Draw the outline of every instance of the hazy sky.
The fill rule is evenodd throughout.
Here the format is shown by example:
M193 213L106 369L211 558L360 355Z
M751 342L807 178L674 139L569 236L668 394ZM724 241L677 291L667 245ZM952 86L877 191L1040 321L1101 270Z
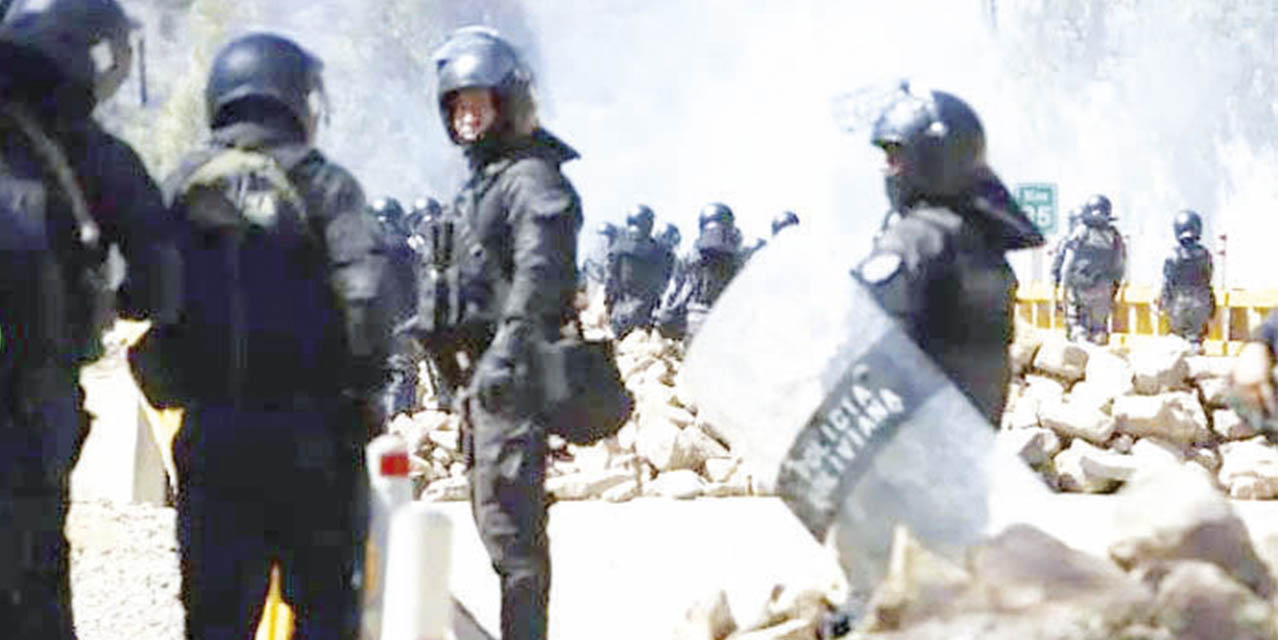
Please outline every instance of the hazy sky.
M846 235L849 251L862 252L885 207L876 152L868 144L866 130L844 131L850 109L839 97L901 76L958 94L974 106L985 123L991 164L1007 183L1046 182L1058 185L1061 213L1098 191L1111 196L1123 231L1132 237L1132 280L1153 284L1172 239L1169 221L1179 208L1194 207L1205 216L1208 237L1230 233L1230 283L1266 287L1268 243L1278 230L1268 210L1278 198L1274 95L1278 95L1278 7L1247 0L903 0L891 3L863 0L612 0L487 0L470 4L451 0L255 0L232 4L211 0L183 3L155 0L127 4L147 21L153 99L131 139L143 145L183 147L197 110L208 57L225 39L255 26L286 30L323 57L334 110L320 144L361 178L370 196L450 195L463 174L459 155L442 136L428 54L454 26L478 21L496 26L527 51L537 72L544 125L578 148L584 157L567 168L583 197L587 220L583 241L600 220L619 220L634 202L649 203L661 220L673 220L690 240L698 208L717 199L734 207L747 236L764 235L771 217L785 208L798 211L808 231ZM1028 254L1014 259L1022 278L1033 277ZM145 153L153 165L164 165L165 153ZM137 115L135 103L107 111Z

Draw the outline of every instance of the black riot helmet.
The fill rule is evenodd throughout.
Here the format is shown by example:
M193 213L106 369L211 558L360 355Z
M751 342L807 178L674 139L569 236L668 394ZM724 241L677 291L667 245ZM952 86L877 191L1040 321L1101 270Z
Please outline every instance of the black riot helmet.
M440 203L434 197L420 197L413 201L411 210L405 215L405 227L411 231L416 230L424 222L440 218L443 214L443 209Z
M911 92L908 86L903 84L901 93L880 115L873 128L872 143L887 153L888 167L885 183L889 199L895 209L907 208L919 200L954 198L969 190L987 170L985 160L985 139L982 124L972 108L954 95L939 91Z
M404 210L398 200L392 197L382 197L375 199L371 205L371 211L378 220L385 224L397 225L401 223L405 216Z
M434 54L437 77L437 98L444 127L453 143L463 144L452 127L450 108L451 98L458 90L470 88L483 88L491 90L495 99L498 112L497 120L487 133L487 137L506 137L523 128L536 117L532 93L532 73L513 46L492 29L479 26L468 26L454 31L449 38Z
M1175 235L1178 241L1182 244L1193 244L1200 240L1202 232L1202 220L1197 212L1190 210L1183 210L1176 215L1173 225Z
M637 204L628 212L626 220L627 227L636 232L641 236L646 237L650 236L652 231L655 220L655 215L652 209L644 204Z
M774 237L783 229L787 227L799 224L799 219L796 213L792 211L784 211L772 219L771 224L771 232Z
M681 242L682 238L681 234L677 226L672 223L666 223L663 228L658 238L661 243L672 251L678 247Z
M737 253L741 249L742 238L739 230L730 221L710 220L700 228L700 234L695 243L695 248L703 254L729 255Z
M1112 206L1110 201L1104 194L1096 194L1090 198L1084 206L1082 211L1081 220L1084 224L1093 227L1103 227L1108 225L1113 221L1112 212Z
M725 204L718 202L713 202L704 206L701 210L699 216L699 229L704 231L708 224L715 222L731 227L735 225L735 218L731 209Z
M313 137L319 120L328 108L321 75L323 65L319 59L288 38L268 33L257 33L238 38L224 46L214 59L205 92L206 112L210 125L216 128L234 120L232 106L244 100L253 99L281 107L292 118L308 140Z
M134 56L129 34L140 25L129 18L115 0L14 0L5 12L0 30L0 42L22 48L47 60L63 82L89 98L90 105L102 102L115 93L127 76ZM53 85L48 79L42 79L42 84Z
M613 241L618 236L619 228L613 222L601 222L596 229L596 234L605 238L609 242Z

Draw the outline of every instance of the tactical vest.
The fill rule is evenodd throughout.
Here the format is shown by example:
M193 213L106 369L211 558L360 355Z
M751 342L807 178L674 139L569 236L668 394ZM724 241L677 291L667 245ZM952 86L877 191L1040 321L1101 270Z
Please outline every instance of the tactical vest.
M615 273L617 281L613 285L620 296L628 296L654 301L659 297L664 286L668 268L665 255L658 243L651 238L633 237L623 237L616 242L610 255L610 259L616 261Z
M1196 245L1188 248L1178 246L1172 259L1167 262L1165 278L1169 286L1173 288L1187 288L1210 287L1212 271L1211 257L1207 250L1201 246Z
M1100 228L1085 226L1079 226L1069 244L1069 248L1074 254L1070 273L1065 274L1069 286L1089 288L1121 279L1122 275L1119 271L1121 258L1118 248L1117 231L1112 228Z

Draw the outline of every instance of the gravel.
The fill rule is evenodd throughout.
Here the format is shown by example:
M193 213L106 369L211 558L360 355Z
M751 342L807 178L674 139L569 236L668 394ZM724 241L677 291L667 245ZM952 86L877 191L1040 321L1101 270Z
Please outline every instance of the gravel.
M171 508L143 505L123 505L93 502L75 502L70 510L67 533L72 546L71 572L74 614L79 640L182 640L184 630L183 609L178 598L180 583L175 527L175 511Z

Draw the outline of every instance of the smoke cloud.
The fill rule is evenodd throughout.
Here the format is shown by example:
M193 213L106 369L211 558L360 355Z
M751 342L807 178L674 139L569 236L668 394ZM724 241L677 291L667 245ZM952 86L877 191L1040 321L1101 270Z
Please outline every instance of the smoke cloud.
M452 28L471 23L494 25L525 51L537 74L542 123L583 153L565 168L582 194L587 220L583 243L600 220L620 221L628 207L642 201L693 238L698 208L716 199L732 206L747 236L766 236L770 218L786 208L799 212L805 232L845 236L849 254L863 252L887 205L864 117L853 118L865 88L903 77L962 96L982 115L991 164L1010 186L1027 181L1057 184L1059 215L1097 191L1109 195L1130 242L1129 279L1153 285L1172 242L1171 217L1184 207L1204 214L1207 244L1219 250L1218 234L1229 234L1227 278L1232 286L1265 287L1266 238L1278 231L1267 210L1278 198L1278 150L1272 132L1278 124L1278 8L1244 0L902 0L896 3L739 0L496 1L296 0L153 0L125 5L147 25L150 102L141 109L128 89L103 109L108 121L141 148L152 169L163 175L203 132L202 88L215 49L235 35L262 28L284 31L324 59L333 112L319 145L361 179L370 197L392 195L407 201L428 193L447 201L465 174L460 155L448 142L440 124L428 55ZM1042 276L1030 251L1013 258L1022 280Z

